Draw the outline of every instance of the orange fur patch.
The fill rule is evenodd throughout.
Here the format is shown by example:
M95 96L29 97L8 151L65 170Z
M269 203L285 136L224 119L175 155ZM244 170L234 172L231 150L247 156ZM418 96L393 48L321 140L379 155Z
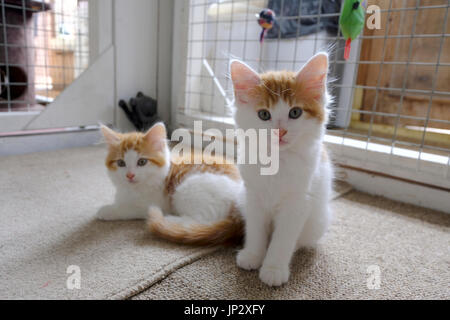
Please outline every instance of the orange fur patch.
M211 224L194 224L187 226L167 220L159 208L151 207L149 211L149 217L147 225L150 232L159 237L172 242L193 245L211 246L216 245L235 245L241 243L244 235L244 222L240 214L233 208L227 217Z
M298 106L302 108L309 116L317 119L322 123L325 119L325 112L324 107L317 96L317 90L313 90L314 88L308 87L308 83L303 83L296 80L296 73L288 71L272 71L260 75L262 83L250 91L249 95L257 102L256 106L259 107L263 106L269 109L274 107L278 102L281 99L288 104L291 108Z
M201 245L205 246L218 245L234 245L242 242L244 231L244 223L242 218L237 209L233 206L228 215L223 219L210 224L194 224L188 226L167 220L159 209L155 208L150 208L148 224L149 231L159 237L173 242L194 245ZM225 163L224 159L220 157L202 158L202 164L193 164L194 153L190 153L177 160L188 160L172 162L169 172L166 178L165 192L170 197L173 195L178 185L182 183L185 178L194 173L206 173L206 172L224 175L235 181L240 181L241 179L238 169L234 164Z
M148 143L144 138L144 134L139 132L133 132L124 134L116 133L120 139L118 144L109 144L109 151L105 163L108 169L113 170L117 170L116 160L123 159L125 153L129 150L133 150L140 154L142 157L147 159L158 166L161 167L165 165L166 161L164 154L159 151L156 151L153 146Z
M238 181L241 179L238 168L234 164L230 164L224 163L223 158L218 157L214 157L206 159L203 155L202 164L193 164L193 154L184 156L189 159L188 163L183 163L181 161L177 161L177 163L180 162L179 164L172 163L168 174L166 180L166 192L170 195L174 193L176 188L184 179L188 174L196 172L201 173L207 172L225 175L229 177L233 180Z

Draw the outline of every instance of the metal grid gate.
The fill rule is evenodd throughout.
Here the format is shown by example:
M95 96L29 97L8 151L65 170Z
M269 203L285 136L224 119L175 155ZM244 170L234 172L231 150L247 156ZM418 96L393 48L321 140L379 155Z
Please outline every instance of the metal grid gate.
M89 45L88 26L89 22L88 7L88 0L47 0L43 1L31 0L1 0L0 28L0 64L1 78L0 117L10 114L29 113L38 113L45 109L45 105L52 102L57 96L87 68L89 60Z
M231 57L240 58L258 71L273 69L298 70L316 51L327 50L330 54L330 66L331 90L336 99L332 112L326 141L366 152L365 159L369 159L372 151L382 153L381 165L405 167L404 158L415 163L408 168L416 172L426 171L428 162L438 167L428 172L445 179L447 187L450 178L449 167L450 139L450 26L448 22L449 1L445 0L390 0L366 1L366 8L373 4L379 6L380 29L370 29L366 26L358 40L352 43L352 52L349 61L343 60L344 42L337 23L342 0L244 0L224 1L191 0L188 9L189 14L186 44L187 56L182 102L176 108L178 126L192 127L192 120L203 119L208 126L222 128L232 126L231 114L228 106L233 97L232 85L228 76L228 64ZM273 9L277 16L276 27L269 31L263 45L259 43L260 28L257 24L255 14L267 7Z

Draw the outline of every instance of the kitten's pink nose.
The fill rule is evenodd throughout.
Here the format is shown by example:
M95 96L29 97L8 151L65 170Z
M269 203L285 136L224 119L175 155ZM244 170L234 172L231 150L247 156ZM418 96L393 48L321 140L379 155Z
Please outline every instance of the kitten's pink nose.
M126 175L126 177L130 180L132 180L135 176L135 174L133 173L128 172Z
M278 135L280 139L281 139L285 134L286 136L287 130L280 128L278 132Z

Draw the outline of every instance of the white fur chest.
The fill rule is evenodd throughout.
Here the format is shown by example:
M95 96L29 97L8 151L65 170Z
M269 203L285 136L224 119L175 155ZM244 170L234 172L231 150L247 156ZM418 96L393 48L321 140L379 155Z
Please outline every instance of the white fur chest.
M164 181L157 183L154 181L142 182L138 184L132 184L122 180L120 183L115 183L116 187L116 202L141 210L147 210L150 205L155 205L165 210L169 209L169 201L164 191Z
M294 153L288 151L280 152L279 169L277 173L273 175L260 175L261 165L240 165L240 172L245 182L246 188L253 196L257 197L262 204L267 208L271 208L275 207L287 197L291 196L295 196L300 192L307 192L310 186L311 178L314 174L316 170L317 157L312 150L308 150L304 156Z

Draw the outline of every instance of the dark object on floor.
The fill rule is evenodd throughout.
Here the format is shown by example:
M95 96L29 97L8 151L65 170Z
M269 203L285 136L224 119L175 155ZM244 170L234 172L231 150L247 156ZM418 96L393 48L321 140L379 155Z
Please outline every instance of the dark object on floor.
M325 30L330 33L336 35L338 30L338 24L341 5L342 0L304 0L300 2L297 0L269 0L268 7L273 10L278 18L275 23L272 29L268 30L266 37L267 39L290 38L294 38L311 34ZM319 15L319 11L322 14L331 14L335 12L336 16L328 17L326 16L319 19L313 15ZM282 19L288 17L297 17L300 16L310 16L300 19L296 18L286 19ZM299 6L301 2L301 9Z
M138 92L135 98L131 98L129 102L129 107L124 100L119 100L119 107L122 108L130 122L132 122L138 131L145 131L151 127L155 123L159 120L157 113L157 101L151 97L145 96L142 92Z

